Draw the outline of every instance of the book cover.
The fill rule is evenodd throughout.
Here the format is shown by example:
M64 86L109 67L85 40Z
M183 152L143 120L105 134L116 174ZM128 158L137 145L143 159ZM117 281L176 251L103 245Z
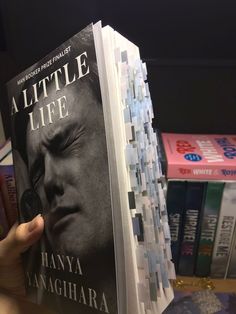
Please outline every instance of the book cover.
M219 214L221 203L222 195L224 187L224 182L208 182L207 186L205 202L204 204L201 225L201 229L198 249L197 254L197 258L195 270L195 275L203 277L209 276L210 272L211 261L213 250L216 230Z
M41 212L45 221L45 232L41 240L24 255L24 266L26 270L26 282L28 294L32 301L46 305L59 313L118 313L116 270L109 171L103 109L102 105L92 24L56 49L50 54L9 82L8 89L13 128L12 141L16 176L20 221L28 221Z
M206 183L202 182L193 182L187 181L187 187L185 205L185 210L183 222L183 229L181 245L179 261L178 270L179 275L185 275L190 276L194 274L194 270L196 259L197 250L200 231L200 223L202 211L202 207L204 202Z
M221 205L219 218L218 221L215 240L212 258L211 271L211 277L220 277L222 278L226 276L229 261L230 251L236 219L235 203L235 199L236 183L234 182L226 182L224 188Z
M42 303L60 313L75 313L92 314L99 313L142 314L146 311L160 314L174 296L169 282L171 265L170 240L165 203L158 184L159 169L156 160L156 142L151 128L152 110L148 88L144 81L145 67L140 60L138 48L109 27L101 29L98 23L89 26L8 83L8 91L12 122L12 141L20 221L28 221L40 212L44 216L45 230L43 238L24 255L24 263L28 296L37 303Z
M163 142L167 158L167 178L175 178L205 180L235 180L236 176L236 135L211 135L189 134L184 134L162 133Z
M172 259L175 265L176 272L178 272L178 262L180 247L180 243L182 234L183 224L183 217L185 210L186 187L187 183L184 181L173 181L169 179L167 189L167 207L169 222L171 237L171 241Z

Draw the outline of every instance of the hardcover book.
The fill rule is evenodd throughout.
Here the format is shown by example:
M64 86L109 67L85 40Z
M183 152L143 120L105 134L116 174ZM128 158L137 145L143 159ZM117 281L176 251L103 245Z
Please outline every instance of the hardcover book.
M223 182L208 182L207 186L205 202L203 209L203 212L201 224L201 228L199 244L197 254L197 258L195 270L195 275L203 277L209 276L210 272L211 262L214 244L216 231L220 209L224 184Z
M185 205L185 209L183 221L183 228L181 245L179 261L178 270L179 275L185 275L190 276L194 274L196 258L200 232L200 224L202 212L202 207L204 203L206 183L202 182L191 182L187 182L187 187Z
M236 135L210 135L188 134L181 134L163 133L162 137L167 159L167 177L172 178L206 180L235 180L236 176Z
M146 67L141 61L137 47L108 26L104 28L98 23L89 26L77 34L44 58L13 79L8 84L9 103L11 108L13 153L16 177L20 221L28 221L39 213L43 215L45 223L45 232L40 241L27 251L24 257L27 291L29 298L37 303L46 305L57 313L73 313L93 314L97 313L128 314L161 313L174 296L169 281L174 275L170 249L170 235L164 198L159 180L160 170L157 158L156 137L151 127L153 114L150 96L146 79Z
M230 252L233 241L233 234L236 221L235 200L236 182L226 182L223 193L220 211L217 228L212 258L211 271L211 277L218 277L222 278L227 275L227 271L229 264Z

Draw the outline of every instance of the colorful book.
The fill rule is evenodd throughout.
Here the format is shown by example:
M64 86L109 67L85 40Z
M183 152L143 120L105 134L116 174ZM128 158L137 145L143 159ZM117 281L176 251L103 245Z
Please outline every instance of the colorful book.
M109 27L101 28L101 22L87 27L67 41L44 58L11 80L7 85L12 122L12 140L18 199L20 222L28 221L38 214L42 214L45 222L45 231L39 242L24 254L24 267L26 275L27 296L32 301L42 304L58 313L74 313L92 314L99 313L126 314L161 313L173 297L173 291L169 281L171 265L170 235L164 198L158 178L160 173L157 160L156 137L151 126L153 115L151 100L146 78L146 66L140 61L139 48Z
M162 133L163 142L167 159L167 177L177 179L177 178L184 179L211 180L236 180L236 135L211 135L189 134L184 134Z
M180 243L182 234L183 224L183 216L185 211L185 207L186 189L187 184L185 181L181 181L169 180L167 188L167 207L171 237L171 241L172 259L175 265L176 270L178 273L178 263L180 247Z
M195 269L195 275L203 277L209 276L210 272L211 261L213 250L216 230L220 209L223 190L224 188L224 182L208 182L207 187L205 201L203 209L203 213L201 223L201 229L198 249L197 253L197 257Z
M18 215L17 202L16 187L15 178L15 174L13 165L12 152L9 152L5 157L0 163L0 174L4 179L1 188L3 201L6 212L7 217L9 226L11 227L17 220Z
M185 205L185 210L183 224L183 228L181 245L179 261L178 270L178 274L183 275L190 276L194 274L194 270L199 239L200 231L200 224L202 211L202 207L204 203L205 191L207 184L203 182L191 182L187 182L187 187Z
M0 174L0 240L4 239L7 234L7 233L9 230L9 226L7 218L6 213L3 202L2 194L2 190L1 188L3 184L4 179Z
M211 271L211 277L220 277L222 278L226 276L229 260L230 255L230 251L236 219L235 195L236 187L236 182L226 182L223 193L221 205L216 234L213 252L212 258Z

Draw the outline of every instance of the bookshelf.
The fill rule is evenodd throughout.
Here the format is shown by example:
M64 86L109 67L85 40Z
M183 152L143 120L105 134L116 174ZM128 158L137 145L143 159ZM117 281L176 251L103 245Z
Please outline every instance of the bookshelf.
M236 279L218 279L210 278L204 279L196 277L181 276L177 276L177 280L173 282L173 286L175 290L180 291L186 291L184 290L193 291L197 291L205 289L209 289L214 291L215 292L224 292L228 293L235 292L236 290Z

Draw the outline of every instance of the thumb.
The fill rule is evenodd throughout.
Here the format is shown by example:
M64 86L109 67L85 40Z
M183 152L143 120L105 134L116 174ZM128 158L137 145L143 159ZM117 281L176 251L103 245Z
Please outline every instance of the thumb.
M20 254L25 251L40 238L43 232L44 226L44 221L41 215L38 215L31 221L27 223L23 223L19 225L15 224L11 229L8 234L6 238L0 242L0 264L4 263L4 259L8 263L13 260L19 257Z

